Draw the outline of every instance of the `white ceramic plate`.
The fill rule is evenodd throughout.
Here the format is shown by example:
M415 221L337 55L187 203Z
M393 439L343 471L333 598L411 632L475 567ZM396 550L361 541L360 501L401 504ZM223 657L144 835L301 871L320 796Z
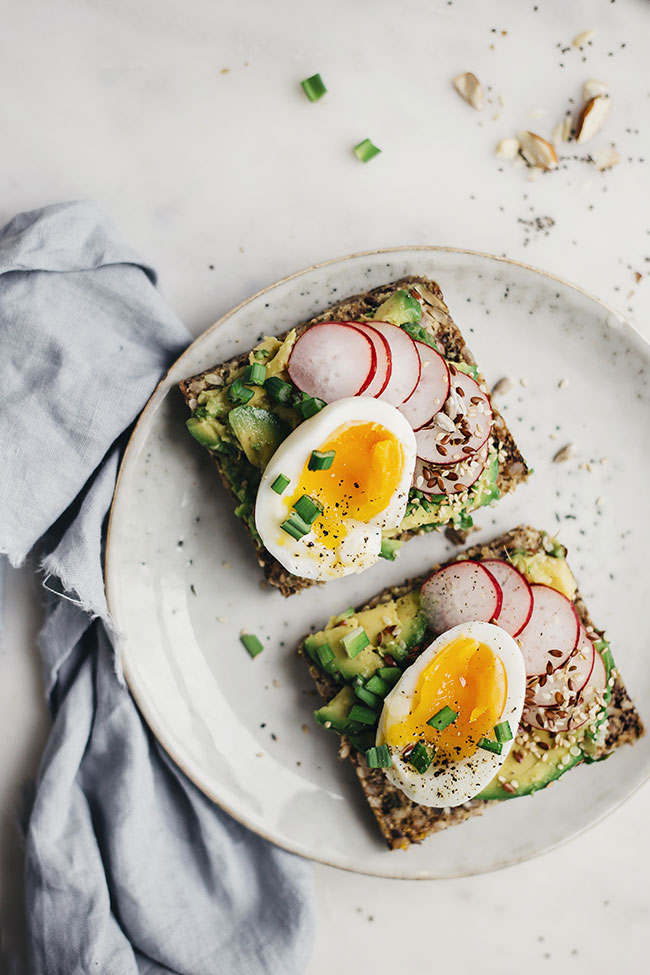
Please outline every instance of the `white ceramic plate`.
M208 795L247 826L290 851L346 869L390 877L441 878L481 873L537 855L589 826L610 811L649 777L650 737L623 749L605 763L572 771L552 788L531 798L510 801L404 852L387 850L349 764L337 761L335 737L314 723L312 712L317 703L305 666L295 655L296 644L309 627L444 558L450 550L441 535L426 535L408 542L398 560L284 600L278 592L260 587L260 572L247 537L235 516L209 457L185 432L186 409L175 386L179 380L251 347L265 333L280 333L338 299L411 273L435 277L490 384L507 375L516 385L499 403L535 475L528 484L478 515L482 539L524 522L559 533L596 623L606 628L625 681L642 713L650 718L650 683L644 622L650 572L650 522L644 512L650 469L647 428L650 417L650 347L630 326L592 297L555 278L525 266L478 254L429 247L362 254L308 269L270 287L233 310L195 342L164 378L140 419L125 455L113 508L107 557L107 584L110 609L119 632L122 663L129 685L154 734L187 775ZM242 626L261 637L266 651L252 661L237 639ZM576 456L562 465L551 462L558 448L574 442Z

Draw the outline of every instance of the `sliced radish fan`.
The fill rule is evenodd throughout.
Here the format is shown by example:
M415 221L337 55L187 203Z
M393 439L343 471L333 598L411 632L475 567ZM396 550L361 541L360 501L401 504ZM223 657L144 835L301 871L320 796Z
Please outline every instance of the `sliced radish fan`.
M410 397L419 382L421 370L420 359L415 343L408 333L398 326L388 323L372 321L372 327L384 337L390 348L392 371L388 383L379 398L397 407Z
M428 618L432 629L437 635L459 624L476 620L488 622L498 616L502 603L502 595L500 587L489 571L479 563L467 560L450 564L434 572L421 586L422 607Z
M376 358L376 367L374 375L363 392L365 396L378 397L384 391L389 381L392 370L392 358L389 343L383 335L369 324L363 323L346 323L364 333L370 340L374 347Z
M288 365L288 371L292 382L301 390L311 396L320 398L327 403L347 397L361 394L372 381L376 368L376 355L374 345L368 336L350 324L325 322L313 325L300 336L293 347Z
M485 467L489 451L486 443L474 456L467 461L460 464L441 467L429 464L417 457L414 473L414 478L413 482L418 489L429 496L442 494L451 495L467 490L477 481Z
M500 613L494 621L513 637L520 633L529 621L533 608L533 596L530 585L525 577L512 565L502 560L494 558L482 560L482 564L489 570L501 588L503 596L503 602Z
M475 380L451 367L450 392L443 411L450 422L441 427L440 421L436 416L432 423L416 432L417 455L427 462L442 466L459 463L473 456L487 441L491 431L493 419L489 399Z

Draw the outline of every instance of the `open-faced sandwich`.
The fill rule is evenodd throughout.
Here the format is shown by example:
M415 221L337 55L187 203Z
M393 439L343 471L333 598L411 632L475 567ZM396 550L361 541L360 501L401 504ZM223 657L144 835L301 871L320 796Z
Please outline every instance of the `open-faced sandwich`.
M192 415L187 424L190 433L210 452L255 545L258 559L271 583L287 595L313 583L364 570L380 558L394 558L401 541L413 534L450 526L463 533L472 525L471 513L509 491L528 476L527 467L502 417L495 409L475 361L450 316L436 282L414 276L345 300L280 337L266 337L251 351L180 383Z
M358 611L350 609L329 620L325 629L307 636L300 647L325 704L315 712L316 720L340 737L339 756L351 760L382 833L390 848L402 848L482 811L493 802L529 795L543 788L580 763L602 760L622 744L634 742L645 730L615 666L607 639L591 620L566 559L566 550L549 536L530 527L519 527L488 544L474 546L426 577L383 592Z

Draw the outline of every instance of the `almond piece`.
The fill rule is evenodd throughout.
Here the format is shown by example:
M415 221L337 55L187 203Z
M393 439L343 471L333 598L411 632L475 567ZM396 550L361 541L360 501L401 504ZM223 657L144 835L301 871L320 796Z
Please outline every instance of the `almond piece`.
M527 163L531 166L546 170L552 170L556 168L558 164L558 158L553 145L543 138L535 133L528 131L524 131L519 134L520 151Z
M603 127L609 114L611 106L611 101L608 95L597 95L589 100L584 106L576 124L576 141L580 144L584 144L596 135Z
M515 138L503 138L497 145L495 153L498 158L513 160L518 154L520 147L519 141Z
M454 77L452 80L454 86L463 99L472 107L478 111L481 111L483 107L483 93L481 85L476 76L472 72L467 72Z
M575 36L572 41L572 46L579 48L583 47L596 36L597 32L596 30L586 30Z
M603 171L617 165L622 161L622 157L612 147L605 147L591 151L591 157L599 170Z
M609 95L609 90L608 86L605 82L595 79L591 79L586 81L583 87L583 100L587 102L594 97L601 95Z

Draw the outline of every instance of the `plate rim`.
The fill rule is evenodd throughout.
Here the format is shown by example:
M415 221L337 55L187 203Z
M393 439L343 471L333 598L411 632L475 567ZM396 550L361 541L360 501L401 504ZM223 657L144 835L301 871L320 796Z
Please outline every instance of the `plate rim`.
M406 254L416 252L453 254L479 258L523 269L551 280L580 294L612 315L646 347L650 358L650 341L626 316L586 289L554 273L515 259L477 250L439 245L401 245L360 251L314 263L271 282L229 309L194 339L164 372L139 415L130 434L120 462L108 518L103 565L108 612L113 628L118 665L137 707L158 744L181 771L207 798L243 826L279 848L317 863L356 874L394 880L434 880L441 881L481 875L516 866L555 850L598 825L641 789L650 779L650 764L644 778L592 821L530 855L518 855L479 871L461 871L441 877L426 871L417 874L382 871L378 869L364 869L342 862L336 862L302 849L301 844L283 841L251 822L219 798L199 774L194 772L185 758L181 758L173 744L165 740L164 731L138 690L137 685L121 652L119 630L113 623L110 562L114 547L111 543L113 520L119 493L124 481L124 474L142 426L151 418L159 401L168 391L170 374L195 347L241 309L276 288L313 271L361 258L387 254Z

